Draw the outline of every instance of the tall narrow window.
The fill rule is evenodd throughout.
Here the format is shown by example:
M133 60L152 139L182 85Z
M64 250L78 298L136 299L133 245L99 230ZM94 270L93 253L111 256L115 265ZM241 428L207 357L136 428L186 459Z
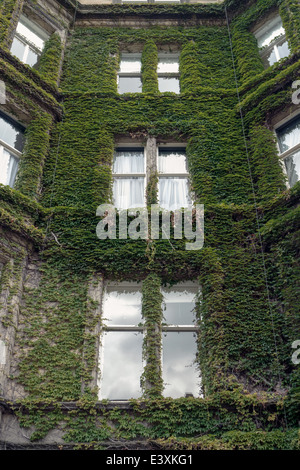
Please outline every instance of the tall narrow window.
M29 65L33 67L37 63L40 56L43 50L45 43L49 37L47 33L35 23L31 21L24 16L21 16L17 26L15 36L12 43L11 50L12 55L14 55L24 63Z
M175 210L183 207L189 207L191 204L191 199L189 193L189 183L185 150L181 147L178 148L174 147L158 147L158 163L159 185L158 191L159 199L159 205L163 208L169 210Z
M139 207L143 207L145 204L145 167L144 148L124 148L117 148L114 155L113 176L114 176L113 187L114 204L117 209L126 209Z
M126 400L141 396L140 379L143 371L142 356L143 332L141 309L142 295L140 289L135 285L129 283L109 286L106 289L103 301L103 322L104 324L100 357L101 378L100 385L100 395L102 399L119 400Z
M0 183L13 187L17 172L19 159L22 153L24 142L24 128L6 116L0 114Z
M162 291L164 299L164 322L162 327L163 333L162 360L163 381L165 386L164 391L164 396L168 396L175 398L186 396L191 396L198 397L200 394L200 380L196 365L197 345L197 326L195 316L195 303L197 288L192 286L181 286L177 285L169 289L165 289Z
M265 67L268 67L279 61L281 59L288 56L290 53L287 40L286 41L285 31L283 27L281 18L278 16L272 20L267 22L264 26L255 32L255 34L260 50L261 57Z
M167 52L163 53L159 53L158 58L158 64L157 71L159 91L162 92L173 92L178 94L180 93L179 76L179 55L176 53L170 53Z
M277 129L277 134L279 146L282 158L284 162L287 174L290 187L292 187L296 182L300 180L300 117L298 117L293 120L285 125Z
M125 93L137 93L142 92L141 64L141 53L121 53L120 68L118 74L118 93L122 94Z

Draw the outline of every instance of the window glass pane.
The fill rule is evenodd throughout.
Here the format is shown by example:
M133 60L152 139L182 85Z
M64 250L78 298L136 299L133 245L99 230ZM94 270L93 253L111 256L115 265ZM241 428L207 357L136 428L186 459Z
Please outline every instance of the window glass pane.
M44 46L44 40L38 35L30 28L28 27L20 21L19 22L16 31L21 35L27 39L27 41L33 44L34 44L41 52Z
M0 147L0 183L6 185L13 187L15 180L16 175L18 166L18 158L13 155L1 146Z
M173 92L178 94L180 93L179 80L177 77L158 77L158 83L159 91L163 93L166 92Z
M284 161L288 177L289 183L291 187L300 179L300 151L298 151L298 152L285 158Z
M114 204L116 208L121 209L127 209L131 208L142 207L145 205L144 188L144 178L134 177L130 178L114 178L113 186Z
M103 354L100 360L102 372L102 378L100 386L100 395L102 399L126 400L132 398L137 398L141 395L140 378L143 371L142 356L142 350L143 336L141 332L123 331L108 331L103 336Z
M140 73L141 71L141 56L139 55L130 55L122 54L120 64L120 72L123 73Z
M184 149L165 149L159 148L158 163L158 169L159 173L187 173L186 161L186 157Z
M15 56L20 60L23 61L24 59L25 48L25 44L15 37L13 40L11 48L11 54Z
M281 153L282 153L292 148L296 145L300 143L300 119L298 119L285 126L281 129L277 131L278 138L279 142L279 145Z
M273 64L277 62L277 59L274 47L271 51L269 51L264 57L266 58L263 61L266 67L272 66Z
M170 210L175 210L184 207L189 207L190 203L191 203L189 195L188 180L187 178L171 177L159 177L159 205L163 208Z
M140 77L131 77L119 76L118 91L120 94L127 93L141 93L142 91L142 82Z
M163 363L162 367L163 373L163 379L165 386L163 395L174 398L185 396L185 394L191 394L195 397L200 396L200 384L199 373L197 372L195 362L197 350L196 339L196 334L192 332L163 332Z
M114 157L113 172L117 174L142 173L144 173L144 153L143 149L136 148L138 149L124 149L116 151Z
M30 48L29 47L28 55L26 59L26 64L27 64L32 67L37 64L38 58L39 56Z
M141 313L142 297L141 291L137 288L129 287L120 287L116 288L108 286L104 295L103 304L104 323L108 326L117 325L133 325L138 326L142 321Z
M271 22L270 21L270 26L261 34L257 36L258 43L258 47L265 47L269 45L275 38L280 37L280 36L285 34L285 31L282 25L282 23L281 18L277 18L277 19Z
M24 145L24 130L19 126L14 124L8 119L0 115L0 139L12 147L22 152Z
M282 45L278 45L278 51L280 58L284 58L288 56L289 56L290 52L287 41L285 41Z
M167 54L159 54L158 59L158 63L157 72L160 73L178 73L179 71L179 60L177 55L175 56L169 55L171 54L165 53Z
M179 288L175 286L169 289L165 289L162 291L164 300L164 311L163 309L164 321L169 325L194 325L195 321L195 314L196 288Z

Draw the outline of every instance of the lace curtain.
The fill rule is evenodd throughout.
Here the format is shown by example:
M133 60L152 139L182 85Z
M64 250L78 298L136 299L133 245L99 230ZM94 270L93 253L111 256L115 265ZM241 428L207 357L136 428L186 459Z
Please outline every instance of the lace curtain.
M141 207L145 205L144 170L144 154L143 149L124 149L116 152L114 160L113 171L114 175L128 175L128 177L115 177L113 186L114 202L115 207L119 209L126 209L130 208ZM141 177L129 176L132 174L141 174Z
M13 187L18 167L18 159L13 155L0 146L0 183Z

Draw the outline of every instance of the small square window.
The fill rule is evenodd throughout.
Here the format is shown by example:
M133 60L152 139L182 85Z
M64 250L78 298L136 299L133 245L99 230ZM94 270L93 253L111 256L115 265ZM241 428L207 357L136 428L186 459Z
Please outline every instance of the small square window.
M141 93L142 91L141 63L141 53L122 53L121 55L120 66L118 74L118 94L131 93Z
M287 57L290 53L287 40L286 41L285 31L283 27L281 18L278 16L272 20L267 22L263 27L258 30L255 34L263 63L266 68L272 65L277 62L281 59Z
M20 125L7 116L0 114L0 183L6 185L13 187L18 169L19 159L23 150L24 144L24 133L25 129Z
M179 75L179 55L176 53L161 52L158 56L158 65L157 69L158 85L160 92L173 92L177 94L181 93L180 92Z
M290 187L292 187L295 183L299 181L300 177L300 117L297 117L285 125L277 129L277 135L280 152L284 162L287 174Z
M41 54L43 50L45 43L49 37L47 33L35 23L30 20L24 16L21 16L17 26L16 32L12 44L11 49L11 53L24 63L32 67L36 65Z

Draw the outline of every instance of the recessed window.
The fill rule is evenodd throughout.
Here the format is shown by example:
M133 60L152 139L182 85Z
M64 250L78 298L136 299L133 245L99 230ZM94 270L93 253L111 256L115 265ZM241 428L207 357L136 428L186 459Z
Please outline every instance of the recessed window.
M177 285L169 289L163 289L162 292L164 300L164 319L162 329L163 333L162 344L162 374L164 385L164 390L163 395L167 397L178 398L184 396L191 396L198 397L200 393L200 383L199 372L196 365L197 345L197 327L195 313L195 301L198 288L193 286L181 286Z
M117 148L114 153L113 174L113 195L115 207L119 209L126 209L146 206L145 205L145 163L144 148L136 147L126 147L122 148Z
M37 64L39 58L43 50L45 43L49 37L47 33L35 23L30 20L22 15L18 23L14 39L13 40L11 48L11 53L24 63L32 67Z
M159 204L162 208L173 211L177 209L191 206L191 201L189 187L189 181L185 151L184 147L158 147L158 172L159 176L158 193Z
M142 353L143 335L143 330L141 313L142 297L140 288L133 284L124 285L120 284L118 285L107 286L104 296L103 305L103 321L104 325L100 358L101 376L100 388L101 398L116 400L126 400L141 396L140 378L143 371Z
M258 44L260 50L260 54L265 67L268 67L279 61L279 60L288 56L290 52L284 29L281 18L279 16L269 21L255 33Z
M139 383L144 370L143 355L143 338L145 331L145 323L142 317L142 296L140 284L129 283L110 283L106 287L103 299L103 323L99 361L100 361L100 399L124 400L141 397L143 391ZM165 387L163 395L174 398L185 396L199 397L200 393L200 379L196 364L197 346L197 332L198 328L195 317L195 303L198 287L195 283L187 283L174 286L170 289L164 288L162 292L164 300L162 305L164 317L162 325L158 325L162 332L162 352L161 344L157 344L157 357L162 357L162 375Z
M158 58L158 65L157 70L158 82L159 92L173 92L178 94L180 93L179 76L179 55L176 53L170 53L166 52L164 53L159 53Z
M141 93L142 91L141 63L141 53L122 53L121 55L119 72L118 73L118 93L122 94L127 93Z
M287 174L290 187L292 187L300 178L300 117L297 117L285 125L277 129L277 135L279 147L282 159L283 159Z
M24 144L24 133L25 129L7 116L0 114L0 183L6 185L13 187L17 172L19 160L23 150Z

